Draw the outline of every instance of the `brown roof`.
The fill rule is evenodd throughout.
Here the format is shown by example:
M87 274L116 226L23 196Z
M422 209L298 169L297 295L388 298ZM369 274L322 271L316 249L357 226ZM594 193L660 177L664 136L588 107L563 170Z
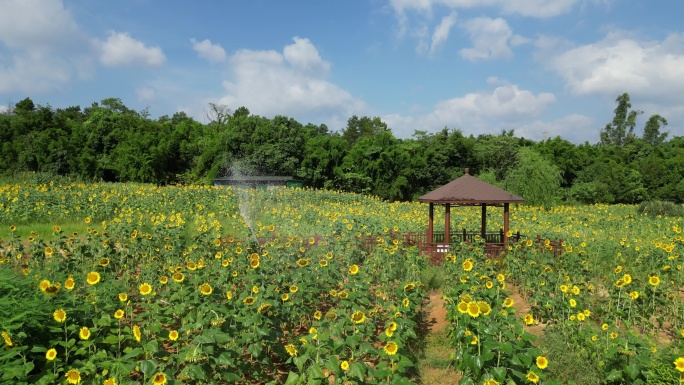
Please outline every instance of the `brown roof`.
M523 203L524 199L516 195L510 193L500 188L480 180L468 174L468 169L466 169L466 174L455 180L432 191L418 198L420 202L467 204Z

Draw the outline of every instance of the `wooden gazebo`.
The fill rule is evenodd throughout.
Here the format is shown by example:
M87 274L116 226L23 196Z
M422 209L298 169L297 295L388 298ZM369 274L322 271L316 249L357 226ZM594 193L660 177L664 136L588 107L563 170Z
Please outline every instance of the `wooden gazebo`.
M429 202L429 222L425 238L421 237L415 240L422 252L430 255L433 260L448 252L451 244L455 242L472 242L478 234L485 242L485 248L488 255L494 255L501 251L505 250L508 244L509 220L509 209L510 203L523 203L524 199L470 175L467 167L463 176L418 198L419 202ZM481 227L479 232L468 232L465 228L460 232L452 232L450 213L452 205L459 206L469 205L474 206L481 206ZM487 206L503 207L503 230L487 233ZM445 220L444 233L434 230L434 204L445 205Z

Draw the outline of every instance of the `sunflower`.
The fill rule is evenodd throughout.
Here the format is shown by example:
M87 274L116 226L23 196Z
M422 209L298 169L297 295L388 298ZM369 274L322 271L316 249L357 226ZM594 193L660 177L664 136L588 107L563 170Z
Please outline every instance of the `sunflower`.
M415 288L415 284L414 283L410 283L406 285L405 284L404 289L403 287L404 292L408 292L413 290Z
M535 373L531 371L527 374L526 378L529 381L536 384L540 379L538 375Z
M119 292L118 297L121 302L123 302L127 301L128 297L126 293L120 293Z
M610 333L610 338L612 339L616 339L618 336L618 334L614 332Z
M355 264L351 266L348 271L350 275L355 275L359 272L359 268L358 265Z
M254 269L258 268L260 266L260 262L259 259L252 259L250 262L250 267Z
M9 334L8 333L3 331L1 334L4 340L6 346L11 347L15 346L14 345Z
M511 298L509 297L505 299L503 305L504 307L509 308L513 306L514 302L515 301Z
M73 290L75 286L75 282L73 278L74 277L68 277L65 282L64 285L64 287L68 290Z
M226 293L226 297L228 300L232 300L233 296L233 295L232 291L227 291Z
M86 327L84 325L79 331L79 338L83 340L87 340L90 338L91 334L90 330Z
M91 272L87 275L87 279L86 280L88 284L93 285L98 284L96 283L100 282L101 278L100 274L97 272Z
M65 376L69 384L78 384L81 382L81 378L80 373L78 370L74 369L70 369L70 370L66 372Z
M402 305L405 307L409 307L410 303L410 300L408 298L404 298L402 301Z
M289 287L289 291L292 293L296 293L298 290L298 286L294 285L292 285Z
M467 305L467 312L471 317L475 318L479 316L480 314L480 309L476 302L469 302Z
M162 276L159 281L160 283L164 285L168 283L168 277L166 276Z
M306 267L309 263L309 261L307 259L301 258L297 260L296 264L301 268Z
M54 251L52 247L46 247L44 251L44 252L47 257L51 257L53 255Z
M256 294L259 293L259 287L255 285L254 285L251 290L252 292L252 293Z
M393 332L390 328L386 328L385 331L385 335L390 338L393 336L394 330Z
M632 300L635 300L639 298L639 294L638 291L632 291L629 295Z
M478 300L477 305L480 311L484 316L488 316L491 312L492 311L491 306L487 303L483 301L479 301Z
M56 349L52 348L48 350L47 351L45 356L48 361L51 361L55 359L57 355L57 353Z
M570 307L576 307L577 303L575 299L570 299L569 302Z
M658 276L654 275L653 275L649 277L649 284L655 287L659 285L660 283L660 279Z
M524 317L524 321L526 325L532 325L534 322L534 318L532 314L528 314Z
M103 385L117 385L117 382L115 378L107 378L103 383Z
M288 293L283 293L285 294L282 294L281 299L284 303L285 302L289 301L290 298Z
M98 263L99 266L104 267L108 266L110 263L110 262L109 258L101 258Z
M363 323L365 321L366 317L364 313L360 311L357 311L353 313L351 317L351 321L357 324Z
M298 351L297 351L296 347L292 344L287 344L286 346L285 344L285 349L290 356L297 356Z
M538 356L537 358L536 356L536 364L538 368L543 370L544 369L548 366L548 360L546 357L542 356Z
M115 311L114 316L115 319L120 319L124 317L125 313L122 309L119 309Z
M459 313L464 314L468 312L468 303L463 301L461 301L457 306L457 311L458 309Z
M347 371L349 368L349 364L347 360L341 362L340 367L343 371Z
M140 328L136 325L134 325L132 331L133 335L137 342L140 342L141 340L141 333Z
M348 292L346 290L342 290L344 291L341 291L337 294L338 298L345 299L349 298L348 297Z
M630 284L632 281L632 276L629 274L625 274L622 279L625 285L626 284Z
M186 266L189 270L193 271L197 270L197 265L196 263L192 261L188 261L186 264Z
M172 279L176 282L183 282L184 278L184 274L180 273L181 272L177 272L173 274Z
M152 379L152 383L155 385L164 385L167 383L167 379L166 374L162 372L159 372L155 374Z
M207 295L211 295L213 291L212 287L207 283L203 283L199 288L201 294L206 296Z
M147 283L144 283L139 286L139 291L141 295L149 295L152 291L152 287L151 285Z
M59 284L50 284L52 285L48 286L44 292L49 295L53 295L59 292L61 287L61 285Z
M328 266L328 261L324 259L323 259L319 261L319 265L322 267L324 267Z
M463 270L467 272L471 271L472 270L474 265L472 260L471 259L467 259L463 262L462 266Z
M493 378L490 378L484 381L483 385L500 385L500 383Z
M256 298L249 296L245 298L244 297L243 304L250 305L254 304Z
M386 354L390 355L394 355L396 354L398 350L398 346L395 342L391 341L384 346L383 350L384 350Z
M259 314L263 314L267 312L272 306L273 305L269 303L265 303L261 305L260 305L257 311Z
M678 357L674 362L675 367L677 371L682 372L684 373L684 357Z
M54 311L53 316L54 320L60 323L64 322L65 321L67 316L66 312L62 309L58 309Z
M575 295L579 295L580 293L580 288L577 286L573 286L572 291L573 294ZM626 281L625 283L627 283Z
M317 310L318 311L315 311L313 316L315 320L320 320L322 316L322 312ZM684 334L684 331L683 332Z
M178 331L174 330L170 330L172 331L169 331L169 340L174 341L175 341L179 338L179 334Z
M228 267L230 265L230 261L227 259L223 259L221 262L222 267Z

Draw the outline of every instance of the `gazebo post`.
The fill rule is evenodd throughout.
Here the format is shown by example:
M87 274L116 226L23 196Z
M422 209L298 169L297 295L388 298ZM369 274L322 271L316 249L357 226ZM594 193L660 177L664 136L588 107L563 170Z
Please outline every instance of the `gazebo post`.
M509 203L504 203L504 214L503 218L504 224L504 241L503 239L504 246L507 250L508 242L509 222Z
M485 242L486 244L486 211L487 213L486 207L487 207L486 203L482 203L481 222L481 236Z
M450 243L450 203L446 203L445 208L445 234L444 243L447 245L451 244Z
M434 219L434 203L430 201L429 206L429 220L427 234L427 247L431 247L431 246L434 241L433 233Z

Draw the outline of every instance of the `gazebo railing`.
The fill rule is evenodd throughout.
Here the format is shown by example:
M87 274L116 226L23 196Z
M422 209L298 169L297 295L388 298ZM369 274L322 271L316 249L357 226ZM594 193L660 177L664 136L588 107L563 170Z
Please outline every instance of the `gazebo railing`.
M414 243L431 244L440 244L445 243L445 232L434 231L431 243L427 238L427 233L409 233L405 236L407 241L414 241ZM477 231L468 231L465 229L460 230L455 230L450 232L449 243L455 243L466 242L473 243L481 239L481 233ZM485 236L485 243L498 243L503 244L505 235L502 229L497 232L487 232ZM518 231L509 238L509 241L514 242L519 241L522 237Z

